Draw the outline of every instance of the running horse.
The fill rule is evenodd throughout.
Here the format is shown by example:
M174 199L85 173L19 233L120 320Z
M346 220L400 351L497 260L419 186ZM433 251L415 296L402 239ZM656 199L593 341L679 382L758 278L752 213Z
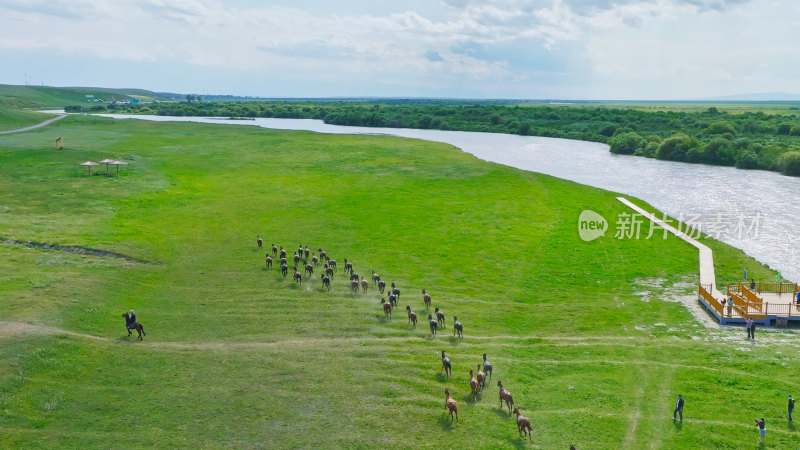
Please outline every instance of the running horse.
M137 331L138 335L138 340L142 340L144 335L146 335L146 333L144 332L142 324L135 322L132 326L132 328L128 328L128 336L132 335L131 329L135 329ZM130 317L128 313L127 312L121 315L126 320L126 324Z

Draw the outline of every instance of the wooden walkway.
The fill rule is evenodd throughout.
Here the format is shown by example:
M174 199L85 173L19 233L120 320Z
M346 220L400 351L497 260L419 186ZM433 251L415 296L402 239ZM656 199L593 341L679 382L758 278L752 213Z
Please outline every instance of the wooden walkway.
M749 284L743 283L727 286L725 295L717 289L713 259L713 254L710 248L672 226L623 197L617 197L618 200L644 217L697 248L699 252L699 263L700 285L698 291L698 299L722 324L731 323L744 323L747 317L768 326L773 321L780 325L784 321L800 321L800 306L795 301L800 286L793 283L757 283L754 290L750 291ZM726 302L728 298L732 298L734 304L729 308Z

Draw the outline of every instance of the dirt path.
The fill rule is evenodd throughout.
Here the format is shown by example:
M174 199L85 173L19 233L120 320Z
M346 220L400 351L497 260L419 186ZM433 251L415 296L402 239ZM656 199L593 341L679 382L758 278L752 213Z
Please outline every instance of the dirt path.
M42 127L61 119L67 117L67 114L61 114L56 117L42 122L38 124L22 128L0 132L0 135L27 131Z
M158 348L193 349L253 349L287 346L309 346L354 343L378 343L383 342L390 343L418 341L427 338L423 334L412 336L377 337L323 338L297 339L266 342L225 342L213 341L197 343L148 341L147 337L140 345ZM499 335L495 336L471 336L469 340L489 341L540 340L546 345L633 345L653 339L630 336L626 337L590 336L520 336ZM0 321L0 339L19 334L64 335L111 343L131 343L130 338L111 338L75 332L59 328L20 322Z
M166 342L154 341L145 337L144 341L136 344L146 347L196 350L235 349L258 349L291 346L325 346L342 344L419 342L431 337L424 335L413 335L409 336L332 338L314 338L259 342L232 342L228 341L186 342ZM493 336L469 336L468 340L500 345L532 345L528 343L513 343L513 341L538 341L536 345L557 346L604 346L608 345L632 347L640 347L643 342L654 342L653 338L642 336L524 336L497 335ZM128 345L135 342L133 338L126 337L112 338L70 331L65 329L22 322L0 321L0 340L15 335L23 334L44 335L64 335L96 341ZM678 338L663 338L659 340L660 345L684 345L685 341ZM786 336L769 343L779 343L785 346L789 343ZM693 367L669 363L657 363L664 366ZM792 347L800 346L797 342L792 342ZM607 361L611 363L624 363L624 361ZM570 361L552 360L553 363Z

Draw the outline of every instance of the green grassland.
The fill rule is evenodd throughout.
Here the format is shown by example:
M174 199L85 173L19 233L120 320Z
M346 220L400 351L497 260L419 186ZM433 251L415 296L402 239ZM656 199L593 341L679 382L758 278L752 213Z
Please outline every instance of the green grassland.
M142 89L125 89L90 87L63 87L4 85L0 84L0 105L12 106L18 108L62 108L69 105L87 103L87 95L93 98L100 98L110 101L123 100L133 97L143 100L151 101L161 99L158 94Z
M25 127L39 123L53 117L52 115L17 109L0 106L0 131L6 131Z
M151 101L161 98L158 94L149 91L138 89L124 89L81 87L20 86L16 85L0 85L0 131L10 130L30 126L48 119L52 115L37 113L36 110L52 108L61 109L70 105L86 105L87 109L94 104L88 102L87 95L108 101L126 100L132 97L145 101Z
M609 236L584 243L577 234L577 217L587 208L610 218L626 210L614 193L486 162L444 144L380 136L346 136L186 123L157 123L72 116L36 131L0 137L0 237L103 249L145 260L150 264L0 244L0 448L107 447L443 447L626 448L756 447L758 436L752 419L766 417L769 448L796 448L800 435L784 418L786 394L799 392L796 335L758 330L758 345L746 344L743 330L705 328L678 302L665 301L662 289L643 287L641 280L661 279L666 287L697 282L697 250L677 239L619 240ZM330 292L323 291L317 275L299 285L264 266L264 255L254 244L260 233L266 245L323 247L341 267ZM341 270L345 257L366 277L372 269L401 288L400 309L385 320L374 287L367 293L351 293ZM736 249L713 241L719 283L735 280L744 266L759 279L774 274ZM422 288L447 315L447 326L431 339L424 318L415 330L406 322L405 304L423 316ZM535 429L532 444L518 437L513 417L498 406L496 382L501 379ZM495 373L476 403L469 394L468 374L480 361L487 352ZM118 177L88 176L78 161L120 158L129 162ZM133 307L148 334L141 344L126 336L120 314ZM451 424L443 406L446 386L459 403L460 422ZM686 397L686 421L674 425L670 415L678 392ZM453 362L453 379L441 375L440 350L447 350ZM465 340L452 338L452 315L464 323ZM65 136L66 149L55 153L50 146L55 136ZM652 289L650 301L642 301L641 290Z

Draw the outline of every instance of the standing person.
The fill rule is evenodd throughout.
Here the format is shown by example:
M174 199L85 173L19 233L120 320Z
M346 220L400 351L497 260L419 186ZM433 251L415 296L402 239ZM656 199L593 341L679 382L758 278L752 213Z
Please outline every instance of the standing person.
M750 285L750 290L754 292L755 292L756 283L755 283L754 279L751 278Z
M679 394L677 399L676 406L673 413L673 420L676 420L676 416L680 413L680 421L681 423L683 419L682 410L683 412L684 403L684 399L683 399L681 394Z
M793 421L793 417L792 416L795 404L795 402L791 395L789 395L788 398L788 419L791 423Z
M753 323L752 319L748 316L746 319L746 326L747 336L749 340L751 337L751 331L752 323Z
M764 444L766 431L765 426L765 422L763 416L760 420L756 420L756 425L758 426L760 433L760 442Z
M751 319L750 328L750 335L752 340L754 341L755 337L756 322Z
M732 297L729 297L727 301L727 315L730 316L732 315L732 310L733 302Z
M258 235L257 240L258 249L261 250L262 250L262 239L260 235Z

